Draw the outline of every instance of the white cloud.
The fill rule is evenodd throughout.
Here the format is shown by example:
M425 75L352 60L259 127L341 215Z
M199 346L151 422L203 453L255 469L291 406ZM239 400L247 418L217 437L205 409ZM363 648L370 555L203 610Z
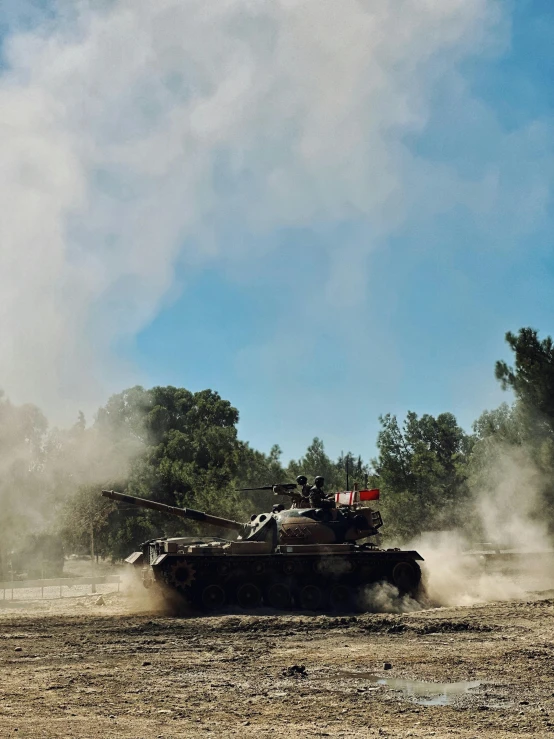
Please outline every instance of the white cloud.
M134 334L154 316L173 282L176 260L198 265L219 257L245 259L242 246L234 255L219 237L230 219L252 233L288 225L310 225L362 216L371 221L372 234L382 238L424 201L435 171L451 198L460 191L452 174L411 156L404 135L423 130L430 115L430 100L436 84L458 79L459 62L498 42L505 32L495 0L275 0L268 2L248 0L115 0L105 3L91 2L58 2L56 18L26 33L13 34L5 43L6 68L0 78L0 384L17 400L34 400L50 412L99 402L130 368L119 367L113 344ZM327 294L341 292L339 274Z

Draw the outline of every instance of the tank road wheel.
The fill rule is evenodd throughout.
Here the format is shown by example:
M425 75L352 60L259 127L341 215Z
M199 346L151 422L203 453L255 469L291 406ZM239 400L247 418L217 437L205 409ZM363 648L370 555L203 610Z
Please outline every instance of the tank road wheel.
M401 593L414 593L417 589L421 579L421 571L418 564L414 562L403 561L405 562L398 562L394 567L392 571L392 581Z
M292 601L290 589L285 583L275 583L270 586L267 592L267 600L269 605L274 608L281 610L286 610L290 609Z
M330 590L329 601L332 609L338 611L348 610L352 603L352 593L350 587L343 585L336 585Z
M261 592L258 586L250 582L249 583L245 583L238 588L236 596L239 606L246 609L255 608L261 604Z
M225 592L218 584L212 584L205 587L202 593L202 603L205 608L210 611L213 611L221 609L225 603Z
M293 561L287 561L283 563L282 569L284 574L289 575L293 574L296 570L296 563Z
M252 566L252 572L256 575L260 575L264 573L265 569L265 563L261 561L257 561L259 562L254 562Z
M307 610L317 610L320 606L322 602L322 592L320 588L314 585L306 585L301 590L299 594L299 602L302 609Z

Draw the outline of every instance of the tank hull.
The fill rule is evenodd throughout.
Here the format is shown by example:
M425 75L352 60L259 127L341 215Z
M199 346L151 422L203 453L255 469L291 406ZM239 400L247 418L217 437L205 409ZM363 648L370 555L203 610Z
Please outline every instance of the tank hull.
M127 560L140 570L145 587L157 586L172 600L177 596L193 609L200 611L219 611L229 606L249 609L268 607L281 610L336 611L363 610L371 604L371 587L379 583L391 583L401 595L418 597L421 587L420 555L416 551L383 550L367 545L343 544L282 546L271 551L264 543L211 541L188 544L179 540L158 540L144 544L142 552L133 554Z

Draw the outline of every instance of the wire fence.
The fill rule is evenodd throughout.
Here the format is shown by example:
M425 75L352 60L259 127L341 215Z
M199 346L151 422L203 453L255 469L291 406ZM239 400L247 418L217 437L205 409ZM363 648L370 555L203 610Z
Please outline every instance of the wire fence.
M48 598L60 598L99 593L107 593L115 590L119 592L121 581L119 575L98 575L85 577L5 581L0 583L0 591L2 595L2 600L34 600Z

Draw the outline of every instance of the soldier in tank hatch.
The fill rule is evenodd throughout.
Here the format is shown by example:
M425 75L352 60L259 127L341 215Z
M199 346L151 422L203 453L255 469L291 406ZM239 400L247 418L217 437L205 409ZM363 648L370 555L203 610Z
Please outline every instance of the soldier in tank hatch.
M310 507L315 508L335 508L335 500L327 498L327 497L323 489L324 479L322 476L317 476L314 481L314 485L310 489L309 495Z
M299 475L296 479L297 484L300 486L300 498L296 507L301 508L306 508L310 507L310 493L311 487L308 483L307 477L303 475Z

